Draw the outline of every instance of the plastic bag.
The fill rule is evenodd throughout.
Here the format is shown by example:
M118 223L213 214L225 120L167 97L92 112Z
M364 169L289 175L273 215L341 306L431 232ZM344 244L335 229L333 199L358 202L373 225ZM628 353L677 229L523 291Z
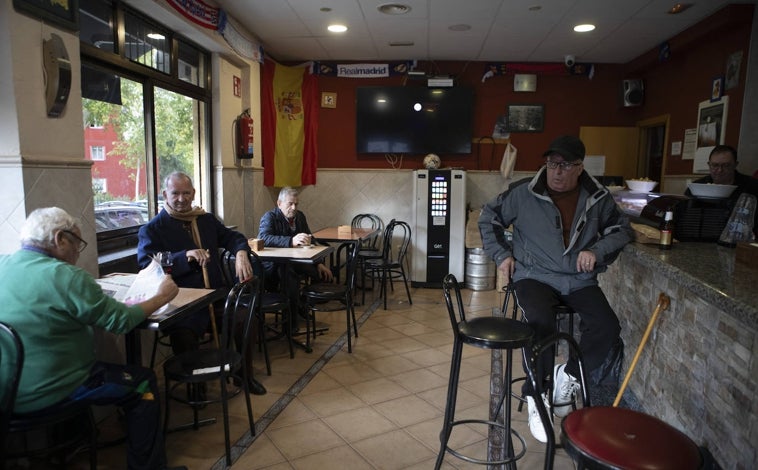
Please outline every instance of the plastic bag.
M509 142L506 145L500 167L500 171L502 175L505 179L511 179L513 175L517 154L517 148Z

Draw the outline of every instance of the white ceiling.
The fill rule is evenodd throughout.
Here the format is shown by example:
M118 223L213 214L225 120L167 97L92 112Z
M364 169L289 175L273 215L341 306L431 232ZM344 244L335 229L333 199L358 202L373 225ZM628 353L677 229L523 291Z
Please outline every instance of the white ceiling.
M379 12L376 7L390 0L215 0L238 23L257 36L267 54L280 61L335 60L366 61L389 60L456 60L534 62L563 62L565 55L573 55L579 63L625 63L652 49L732 2L725 0L690 0L692 7L677 15L665 13L677 2L673 0L400 0L396 2L410 6L411 10L403 16L389 16ZM593 32L582 34L573 32L573 25L590 22L598 26ZM345 34L327 33L327 25L336 22L344 23L349 29ZM453 31L449 27L464 24L472 26L468 31ZM390 46L390 42L412 42L413 46ZM756 0L744 0L738 3L755 3ZM332 11L320 11L326 7Z

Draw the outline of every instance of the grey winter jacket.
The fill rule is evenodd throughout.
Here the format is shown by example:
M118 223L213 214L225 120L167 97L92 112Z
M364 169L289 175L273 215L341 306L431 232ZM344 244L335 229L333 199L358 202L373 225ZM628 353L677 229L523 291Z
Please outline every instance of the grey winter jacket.
M478 222L485 253L499 266L508 257L512 256L516 262L512 281L516 282L522 279L533 279L548 284L565 295L579 289L597 284L597 274L605 271L626 244L633 239L633 232L628 219L618 207L607 189L585 171L579 177L580 191L577 210L572 225L568 247L564 247L562 222L559 211L547 193L546 175L544 166L533 178L519 181L485 205ZM597 257L594 272L577 272L576 264L579 251L590 250ZM504 231L513 224L513 242L506 241Z

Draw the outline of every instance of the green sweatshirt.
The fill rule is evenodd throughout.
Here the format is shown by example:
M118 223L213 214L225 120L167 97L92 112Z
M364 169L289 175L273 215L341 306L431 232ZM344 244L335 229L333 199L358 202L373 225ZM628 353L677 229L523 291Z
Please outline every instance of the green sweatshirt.
M93 325L118 334L125 334L144 320L144 313L139 306L127 306L106 295L91 275L82 269L39 252L23 249L11 255L0 256L0 321L9 324L18 331L25 349L25 359L15 408L16 412L24 413L38 410L56 403L69 395L88 378L90 370L95 361Z

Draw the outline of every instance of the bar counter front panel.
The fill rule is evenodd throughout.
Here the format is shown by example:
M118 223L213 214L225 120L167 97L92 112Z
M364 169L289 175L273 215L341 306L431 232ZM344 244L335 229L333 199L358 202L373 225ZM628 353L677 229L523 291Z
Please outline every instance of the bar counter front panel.
M724 468L753 468L758 456L755 444L758 440L758 360L756 353L758 346L758 268L735 260L735 250L712 243L675 243L671 251L661 251L657 245L628 244L606 273L600 275L600 284L620 319L625 347L625 372L629 366L646 328L661 291L671 298L671 306L659 316L632 376L627 393L633 392L645 412L662 419L684 432L699 444L708 448Z

